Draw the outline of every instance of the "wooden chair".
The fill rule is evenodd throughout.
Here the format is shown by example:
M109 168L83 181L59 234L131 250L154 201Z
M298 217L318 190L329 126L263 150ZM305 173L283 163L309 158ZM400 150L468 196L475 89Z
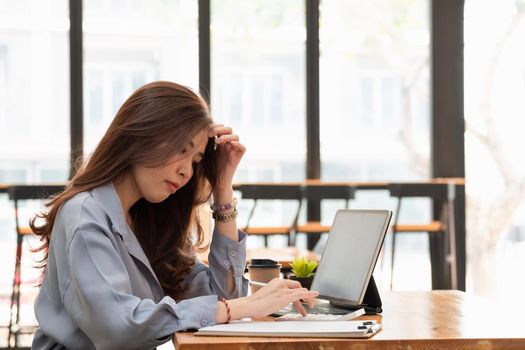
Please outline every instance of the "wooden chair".
M276 184L242 184L235 188L242 193L242 199L250 199L254 201L253 205L249 213L246 224L242 229L250 235L260 235L264 236L264 241L266 247L268 244L268 236L273 235L284 235L288 236L288 245L293 245L294 231L297 224L302 205L302 201L304 188L300 185ZM296 208L295 212L292 216L288 225L276 225L252 226L252 220L257 206L260 202L267 200L281 200L292 201L296 203ZM268 222L271 222L271 218L269 218Z
M33 326L20 327L20 300L21 278L21 265L23 237L32 234L31 228L20 226L19 209L20 201L31 200L42 200L48 198L50 195L55 194L64 190L64 186L60 185L17 185L15 186L8 186L7 191L9 198L14 204L15 219L17 239L15 264L11 297L9 324L7 344L9 349L12 343L15 349L18 345L18 334L32 334L37 327Z
M304 199L312 201L333 200L345 200L345 208L348 209L350 205L350 201L355 197L355 187L348 185L307 185L304 190ZM318 221L309 221L303 224L299 224L296 229L296 233L315 234L320 234L329 232L332 226L323 225Z
M451 255L455 253L455 247L453 233L453 199L450 195L450 187L447 183L431 184L413 183L399 184L400 183L387 185L391 196L397 198L397 207L394 214L394 218L392 226L391 265L390 287L392 290L393 284L393 276L395 257L396 238L398 233L403 233L426 232L429 236L433 234L445 234L445 239L449 246ZM444 203L439 216L439 220L432 220L431 222L419 224L400 224L399 220L402 202L403 198L415 198L418 197L441 201ZM451 268L455 272L455 259L451 259Z

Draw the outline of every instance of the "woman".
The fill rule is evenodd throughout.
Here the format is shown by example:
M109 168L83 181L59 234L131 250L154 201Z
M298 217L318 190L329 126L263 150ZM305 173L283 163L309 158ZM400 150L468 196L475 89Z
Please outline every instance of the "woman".
M317 293L308 291L292 281L275 280L247 298L247 282L244 278L246 234L237 229L235 218L237 214L233 197L232 180L245 149L231 129L212 122L206 102L188 88L169 82L153 82L135 91L123 105L89 160L77 173L63 192L51 200L42 226L31 223L33 231L41 236L44 243L41 249L46 253L43 263L45 274L35 306L35 311L40 327L33 340L33 349L65 348L78 349L96 349L152 348L169 340L175 331L198 328L239 318L265 316L292 302L305 314L299 299L305 299L311 304ZM201 247L203 238L196 211L197 206L207 202L212 195L215 226L209 257L209 267L196 260L195 254Z

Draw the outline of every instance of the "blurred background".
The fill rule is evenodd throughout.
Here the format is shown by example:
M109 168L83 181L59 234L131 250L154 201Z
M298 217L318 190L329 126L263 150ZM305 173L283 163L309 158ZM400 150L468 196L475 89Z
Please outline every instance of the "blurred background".
M499 301L514 300L525 293L525 280L519 277L525 263L525 164L523 160L525 120L525 0L475 0L447 1L453 5L438 5L439 0L325 0L313 2L318 10L318 79L311 80L307 35L310 0L70 0L0 0L0 184L64 183L70 177L72 142L80 140L84 157L93 150L122 103L138 87L153 80L172 80L208 95L215 120L232 126L248 150L235 179L239 182L294 182L312 177L308 172L309 122L318 116L319 174L323 181L424 181L434 177L432 135L437 119L435 106L442 102L432 94L437 80L432 66L442 54L461 59L462 70L455 71L461 101L455 115L464 126L461 154L449 157L463 159L465 194L466 256L466 291ZM406 234L399 237L394 290L428 290L432 289L427 235ZM6 194L0 192L0 326L8 323L16 239L13 205ZM462 45L455 48L433 46L434 31L448 23L436 23L436 10L454 9L460 18ZM39 271L32 268L36 257L25 253L23 264L22 322L34 323L32 308ZM352 208L395 208L395 202L386 191L357 192ZM408 203L402 215L406 221L431 218L432 208L428 198ZM281 202L264 208L254 220L261 223L267 217L285 222L293 209ZM74 25L81 29L82 60L71 56L70 28ZM321 206L321 221L329 225L340 202L328 201ZM380 288L389 289L390 279L385 263L378 263L375 275ZM41 204L31 202L20 209L24 224ZM284 237L270 237L268 247L285 247L287 243ZM264 244L258 237L250 237L249 247L256 248ZM0 327L0 347L6 344L7 331ZM298 236L297 247L307 248L307 237ZM198 26L208 24L209 43ZM29 238L25 249L39 245L37 240ZM239 221L246 220L247 210L241 210ZM317 95L318 109L310 100ZM81 8L80 17L70 9ZM72 128L71 120L82 123ZM72 95L81 92L80 101ZM241 201L240 208L250 207Z

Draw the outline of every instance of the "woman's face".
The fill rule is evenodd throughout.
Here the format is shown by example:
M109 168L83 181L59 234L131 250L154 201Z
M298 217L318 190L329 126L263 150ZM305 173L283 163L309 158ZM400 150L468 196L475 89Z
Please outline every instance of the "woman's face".
M174 193L188 182L193 174L193 169L194 165L202 160L208 140L208 130L205 129L195 135L189 143L182 151L172 157L162 166L152 168L137 165L132 168L133 177L141 197L152 203L159 203L163 201L170 195Z

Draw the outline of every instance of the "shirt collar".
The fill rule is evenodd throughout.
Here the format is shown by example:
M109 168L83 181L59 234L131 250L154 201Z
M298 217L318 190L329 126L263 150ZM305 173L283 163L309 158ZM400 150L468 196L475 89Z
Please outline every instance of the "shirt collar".
M130 254L144 264L150 271L157 282L159 282L152 268L148 259L137 238L127 223L119 197L113 182L110 182L106 184L95 188L91 192L95 200L99 202L99 203L110 219L112 226L112 231L118 233L122 238L125 247Z

